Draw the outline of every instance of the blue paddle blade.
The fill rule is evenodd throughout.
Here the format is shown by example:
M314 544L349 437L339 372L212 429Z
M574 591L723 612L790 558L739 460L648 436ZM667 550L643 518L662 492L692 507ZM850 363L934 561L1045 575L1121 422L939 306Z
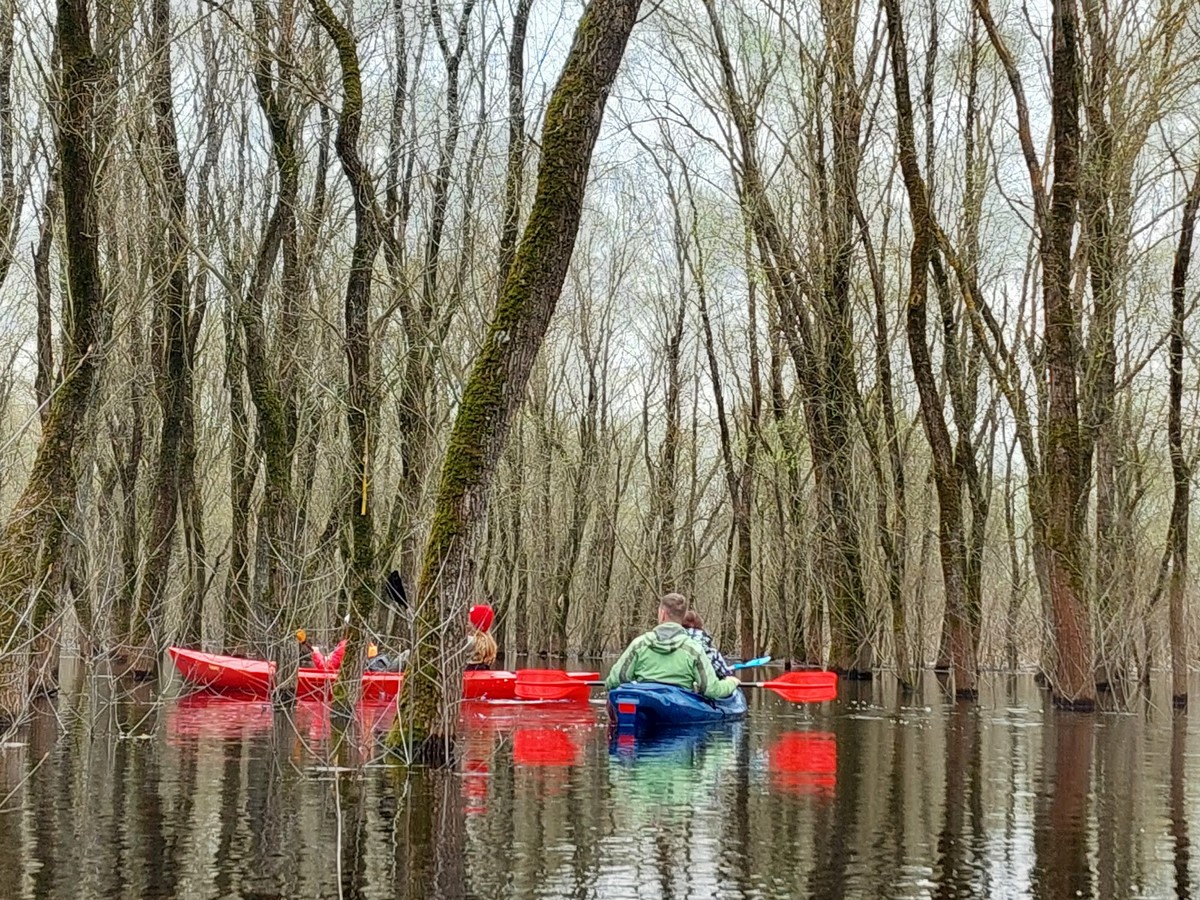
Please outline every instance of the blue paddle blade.
M771 656L765 656L734 664L732 667L735 670L756 667L768 664L771 660Z

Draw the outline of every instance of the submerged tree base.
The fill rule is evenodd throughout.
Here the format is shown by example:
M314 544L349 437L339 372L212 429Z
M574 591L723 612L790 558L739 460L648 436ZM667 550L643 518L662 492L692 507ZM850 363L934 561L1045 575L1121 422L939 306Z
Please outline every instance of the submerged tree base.
M450 769L456 764L456 746L453 738L440 734L431 734L422 739L416 740L411 744L393 745L389 740L389 752L408 767L436 769Z
M1089 698L1071 699L1055 694L1052 699L1053 705L1058 709L1065 711L1087 713L1094 712L1096 708L1096 703L1094 699Z

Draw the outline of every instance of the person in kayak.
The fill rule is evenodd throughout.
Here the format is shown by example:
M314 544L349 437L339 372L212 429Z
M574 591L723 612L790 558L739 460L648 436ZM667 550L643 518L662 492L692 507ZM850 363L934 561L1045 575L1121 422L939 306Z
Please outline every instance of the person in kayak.
M312 647L312 666L323 672L335 672L342 667L342 656L346 655L346 637L337 642L337 647L327 656L321 652L319 647Z
M682 624L684 628L688 633L704 650L708 657L718 678L725 678L735 674L733 669L714 645L713 638L704 628L702 619L694 609L689 609L684 618Z
M498 650L497 642L489 632L494 620L494 612L490 606L478 603L472 607L469 613L471 632L468 638L469 659L465 670L470 671L490 670L494 665Z
M682 624L688 609L688 601L681 594L669 593L661 598L658 613L658 627L634 639L612 667L605 681L606 688L612 689L623 683L650 682L672 685L696 692L710 699L717 700L731 696L738 688L739 682L735 676L719 677L705 651L688 633Z

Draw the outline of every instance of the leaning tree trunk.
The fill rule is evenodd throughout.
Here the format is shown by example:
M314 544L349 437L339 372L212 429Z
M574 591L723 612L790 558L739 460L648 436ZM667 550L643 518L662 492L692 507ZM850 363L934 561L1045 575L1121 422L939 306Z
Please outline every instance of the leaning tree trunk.
M14 720L23 713L26 699L29 635L22 622L39 592L47 588L67 519L72 515L78 483L72 464L91 399L101 356L104 295L99 260L96 184L100 160L94 141L96 95L100 64L93 52L88 0L58 0L56 30L60 79L57 135L64 214L67 281L71 302L67 307L62 354L63 380L53 394L30 476L0 538L0 720Z
M463 658L442 645L441 635L450 634L449 646L457 645L469 582L473 533L486 512L487 491L562 287L578 229L591 156L600 129L604 108L642 0L592 0L582 17L561 76L547 107L537 189L527 224L482 347L472 367L448 443L433 520L424 553L417 594L417 638L400 702L400 715L390 737L392 745L404 744L408 760L443 765L450 757L455 715L447 688Z
M1190 468L1184 456L1182 442L1182 424L1183 348L1187 313L1185 295L1197 210L1200 205L1200 169L1198 169L1185 202L1173 268L1171 293L1172 317L1168 350L1169 366L1169 391L1168 436L1173 479L1173 502L1168 532L1170 536L1171 574L1169 589L1169 638L1172 668L1172 704L1178 708L1186 708L1188 700L1187 679L1188 656L1185 599L1187 572L1189 521Z
M313 13L336 47L342 74L343 105L339 115L336 148L352 192L355 216L355 237L345 299L345 343L348 371L347 421L354 489L349 496L350 573L350 620L346 635L347 651L334 692L334 703L343 710L353 710L360 690L362 665L365 649L363 634L372 613L375 596L374 527L369 494L372 453L369 430L374 402L371 365L370 310L372 271L381 242L380 219L371 178L357 150L363 106L362 84L355 38L324 0L310 0Z
M907 334L924 427L931 447L933 473L938 497L939 545L945 591L945 605L955 692L959 697L973 697L976 693L974 647L967 613L966 590L966 543L962 509L962 478L937 387L927 337L927 310L928 276L934 244L934 225L927 187L919 169L914 132L914 118L907 66L907 49L898 0L885 0L897 111L900 163L908 197L913 229L906 318ZM950 347L945 347L947 357L957 351Z

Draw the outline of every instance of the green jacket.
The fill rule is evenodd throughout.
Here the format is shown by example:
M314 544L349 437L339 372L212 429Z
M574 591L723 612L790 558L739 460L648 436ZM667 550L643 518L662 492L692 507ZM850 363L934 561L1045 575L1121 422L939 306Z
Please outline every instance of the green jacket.
M609 689L623 683L638 682L652 682L678 686L716 700L731 696L740 684L735 677L723 679L718 678L706 653L681 625L667 621L635 639L623 653L611 669L605 683Z

